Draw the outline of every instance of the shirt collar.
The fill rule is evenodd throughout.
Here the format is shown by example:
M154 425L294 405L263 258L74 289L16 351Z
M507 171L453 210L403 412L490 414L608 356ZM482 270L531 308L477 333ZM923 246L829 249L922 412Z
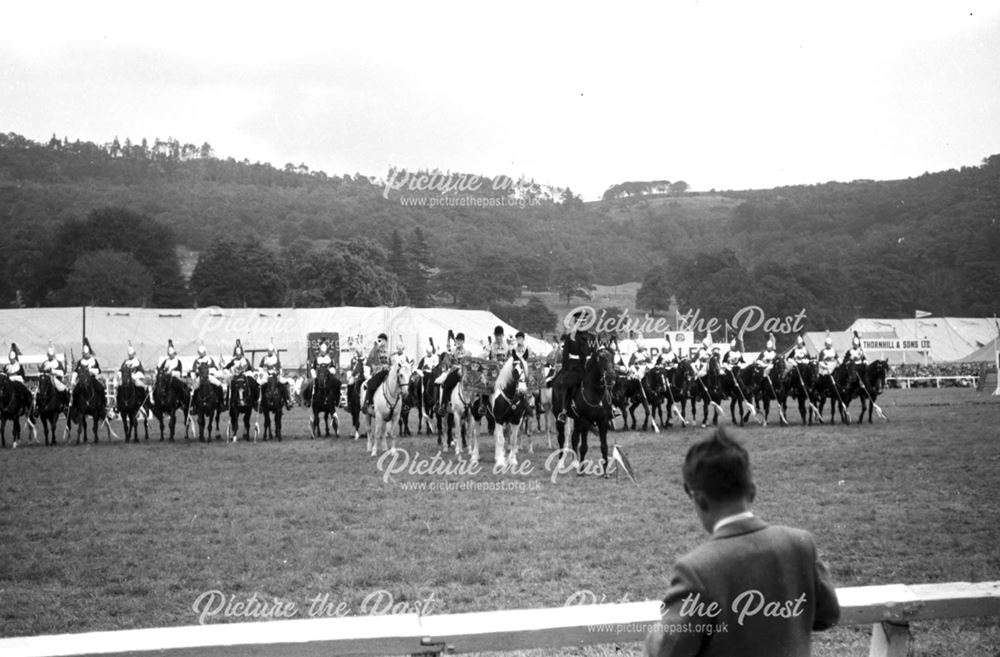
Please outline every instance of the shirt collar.
M729 524L754 517L753 511L748 510L746 511L728 516L721 519L716 522L713 528L712 535L716 534L723 527Z

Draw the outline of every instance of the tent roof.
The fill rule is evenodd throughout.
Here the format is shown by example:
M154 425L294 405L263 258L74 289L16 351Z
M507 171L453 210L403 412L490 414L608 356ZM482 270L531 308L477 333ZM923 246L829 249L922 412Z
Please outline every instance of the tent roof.
M847 329L862 332L894 332L898 338L909 340L926 338L930 340L931 347L927 357L930 362L949 362L958 360L968 355L990 341L998 333L993 318L926 317L919 319L858 319Z
M210 307L197 309L161 309L94 307L0 309L0 344L17 343L24 355L43 354L52 340L58 351L76 358L80 355L85 316L87 336L102 367L107 369L124 360L130 339L141 360L150 365L165 354L168 340L172 340L179 356L194 355L200 342L204 343L210 355L226 358L232 353L236 339L240 339L245 351L264 350L272 339L286 368L295 369L306 366L308 333L337 331L342 349L350 339L360 340L366 351L381 332L388 334L391 349L402 339L406 351L416 358L422 355L431 337L440 351L445 347L448 330L465 333L467 347L475 353L483 339L492 334L495 326L503 326L506 336L512 336L517 330L488 311L405 307L342 307L307 309L274 308L256 309ZM530 350L541 355L549 352L548 342L528 336L525 341Z

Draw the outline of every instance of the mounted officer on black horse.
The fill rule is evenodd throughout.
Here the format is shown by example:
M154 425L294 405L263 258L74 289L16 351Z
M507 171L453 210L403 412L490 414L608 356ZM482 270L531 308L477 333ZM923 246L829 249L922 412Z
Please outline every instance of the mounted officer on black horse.
M69 390L63 381L66 371L65 365L56 355L54 346L50 342L47 352L46 360L39 366L39 384L35 402L35 413L41 420L46 445L56 445L56 429L59 415L66 411L68 422L69 416Z
M243 417L244 433L244 440L250 441L249 430L251 415L259 403L260 388L259 384L252 374L254 370L252 362L246 357L241 342L238 338L234 347L232 358L223 368L231 374L228 391L230 423L228 431L232 434L232 438L235 442L238 432L239 419Z
M20 437L20 423L22 417L29 417L32 406L32 396L24 381L26 374L23 366L19 361L20 351L16 345L12 343L8 361L0 375L0 447L6 447L5 434L7 421L12 421L13 447L17 447Z

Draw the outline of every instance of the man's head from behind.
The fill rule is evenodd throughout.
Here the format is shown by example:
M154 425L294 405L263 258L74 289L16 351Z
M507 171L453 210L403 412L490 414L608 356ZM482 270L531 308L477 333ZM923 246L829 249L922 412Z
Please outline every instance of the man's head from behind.
M694 444L688 451L682 470L685 491L694 502L700 519L708 532L712 532L715 523L724 517L747 510L754 499L756 491L752 475L748 454L745 448L722 428L718 428L707 438Z

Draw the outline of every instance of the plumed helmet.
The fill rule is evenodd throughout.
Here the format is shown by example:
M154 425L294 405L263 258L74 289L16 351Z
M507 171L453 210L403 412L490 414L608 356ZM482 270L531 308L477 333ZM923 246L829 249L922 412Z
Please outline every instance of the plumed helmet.
M432 355L435 353L435 349L433 345L434 344L429 344L426 348L425 353L428 355Z
M737 341L735 338L731 340L729 345L730 349L735 351L737 349L738 343L737 345Z
M404 351L404 345L401 343L399 343L396 348L396 353L401 355Z
M243 348L240 339L237 339L234 346L233 355L234 357L243 355Z
M798 335L796 340L796 344L799 346L803 346L804 344L804 338L800 335Z
M328 352L328 348L329 348L327 343L324 339L320 344L319 347L320 353L325 354Z
M707 335L703 338L702 343L701 343L703 347L707 349L711 346L711 342L708 335Z
M129 358L130 358L134 357L136 353L131 341L129 339L128 344L127 353Z
M827 331L824 343L827 348L828 346L828 348L832 346L832 338L829 333Z
M204 344L200 343L197 349L197 352L199 356L205 356L206 354L206 348Z
M775 349L775 341L773 333L769 333L769 335L768 339L766 343L766 349L771 350Z
M55 349L53 343L50 341L46 352L48 357L53 358L55 355Z
M94 355L93 350L89 342L89 338L84 337L83 342L83 353L86 355Z
M167 352L168 356L172 357L176 355L176 351L172 341L172 339L168 339L168 341Z
M276 349L273 340L273 338L271 338L268 345L267 349L269 354L274 354Z
M861 346L861 342L860 337L856 329L853 333L852 344L853 347L859 347Z
M669 333L665 333L664 335L664 339L665 345L669 346L671 343L671 341Z
M15 343L11 343L11 348L9 354L9 358L11 362L15 361L21 353L19 349Z

